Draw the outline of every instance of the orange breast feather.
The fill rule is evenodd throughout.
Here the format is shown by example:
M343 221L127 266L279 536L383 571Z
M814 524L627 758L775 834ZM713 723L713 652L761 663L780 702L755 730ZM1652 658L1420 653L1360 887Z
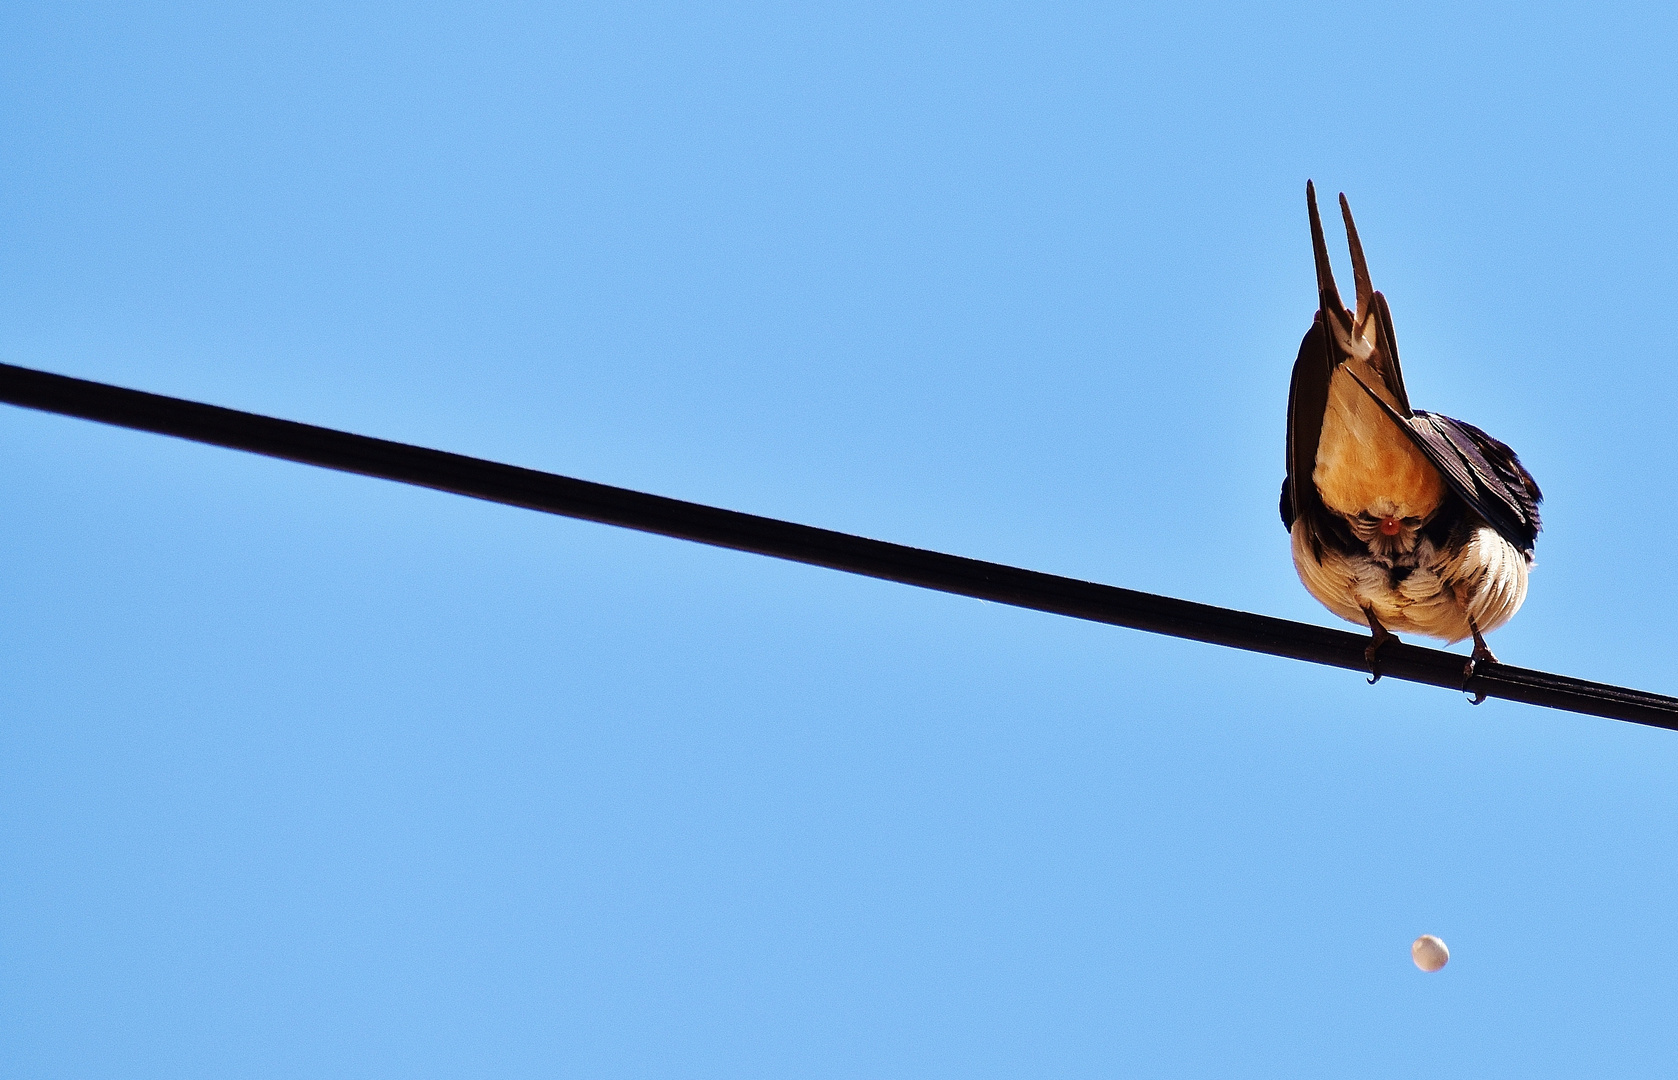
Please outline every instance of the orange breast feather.
M1312 478L1326 506L1340 514L1427 518L1443 500L1443 480L1435 468L1342 366L1333 375ZM1386 391L1377 374L1365 369L1365 381L1385 397Z

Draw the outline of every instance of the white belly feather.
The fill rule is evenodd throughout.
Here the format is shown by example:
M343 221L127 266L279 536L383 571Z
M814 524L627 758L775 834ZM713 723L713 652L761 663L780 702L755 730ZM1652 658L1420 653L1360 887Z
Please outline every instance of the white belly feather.
M1292 553L1297 572L1307 590L1334 613L1359 625L1368 625L1363 610L1370 607L1382 625L1395 632L1411 632L1455 642L1471 636L1470 617L1483 633L1505 624L1519 609L1526 595L1529 566L1526 556L1487 525L1478 527L1461 549L1451 554L1438 550L1424 537L1417 546L1417 566L1395 583L1388 566L1369 555L1346 555L1325 546L1318 561L1299 521L1292 528Z

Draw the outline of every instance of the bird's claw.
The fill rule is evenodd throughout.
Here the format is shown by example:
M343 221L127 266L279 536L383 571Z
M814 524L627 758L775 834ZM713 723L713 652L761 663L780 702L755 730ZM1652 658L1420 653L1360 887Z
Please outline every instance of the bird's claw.
M1377 683L1382 677L1378 654L1380 646L1385 642L1381 640L1377 640L1365 648L1365 658L1371 673L1367 681L1371 685Z
M1474 650L1465 665L1462 688L1465 692L1469 691L1468 683L1479 673L1479 667L1482 663L1497 664L1497 659L1476 632L1477 641ZM1470 703L1474 705L1480 704L1488 697L1484 691L1472 691L1475 695Z
M1372 639L1365 651L1365 658L1371 674L1367 681L1372 685L1378 682L1382 676L1379 655L1380 650L1390 642L1397 640L1396 636L1382 626L1372 610L1365 610L1372 631Z

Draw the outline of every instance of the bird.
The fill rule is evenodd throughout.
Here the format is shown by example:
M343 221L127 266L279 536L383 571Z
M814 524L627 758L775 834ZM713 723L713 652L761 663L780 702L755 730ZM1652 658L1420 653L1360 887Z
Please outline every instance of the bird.
M1464 688L1483 665L1499 663L1483 637L1513 617L1525 599L1540 523L1541 489L1513 450L1470 423L1412 408L1405 388L1389 304L1374 288L1346 195L1339 198L1354 273L1356 309L1345 308L1334 280L1312 182L1306 189L1318 293L1318 310L1300 346L1289 386L1285 475L1279 504L1296 571L1307 592L1340 618L1367 626L1372 636L1365 653L1373 684L1381 677L1380 651L1404 631L1457 643L1472 636L1475 647L1464 668Z

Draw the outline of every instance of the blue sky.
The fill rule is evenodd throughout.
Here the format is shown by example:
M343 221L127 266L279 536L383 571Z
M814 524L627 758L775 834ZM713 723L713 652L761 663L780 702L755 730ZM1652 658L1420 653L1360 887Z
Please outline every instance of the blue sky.
M0 1037L12 1077L595 1077L1642 1076L1674 1068L1678 984L1678 735L1454 694L1071 621L13 409L1 410ZM7 5L0 26L0 359L1052 572L1332 625L1294 578L1276 509L1288 369L1315 305L1302 185L1351 196L1378 285L1391 300L1413 402L1476 423L1517 447L1549 496L1528 604L1491 643L1508 662L1675 693L1667 522L1674 514L1675 18L1662 8L730 4ZM1452 965L1428 977L1409 965L1408 942L1427 931L1451 944Z

